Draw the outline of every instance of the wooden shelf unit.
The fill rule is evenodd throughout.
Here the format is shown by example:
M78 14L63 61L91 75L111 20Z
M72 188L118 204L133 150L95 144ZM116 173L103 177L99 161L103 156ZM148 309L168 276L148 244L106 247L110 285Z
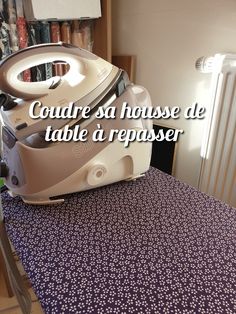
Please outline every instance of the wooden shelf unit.
M111 32L112 34L111 15L111 0L101 0L101 5L102 17L95 20L94 33L94 41L93 52L97 55L110 62L112 61L112 37Z

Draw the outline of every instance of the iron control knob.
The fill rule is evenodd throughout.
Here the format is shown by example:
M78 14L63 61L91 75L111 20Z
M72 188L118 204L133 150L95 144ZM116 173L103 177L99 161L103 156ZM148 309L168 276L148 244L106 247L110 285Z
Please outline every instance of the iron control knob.
M13 185L18 185L19 183L19 182L18 178L14 175L11 177L11 181Z
M87 181L90 186L95 186L101 184L103 184L102 183L106 177L108 170L106 166L102 164L96 164L92 166L88 169L87 177Z

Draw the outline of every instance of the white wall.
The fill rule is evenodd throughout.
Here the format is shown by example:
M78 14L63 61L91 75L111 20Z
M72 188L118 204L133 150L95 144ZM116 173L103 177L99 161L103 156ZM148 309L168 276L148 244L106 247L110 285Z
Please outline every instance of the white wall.
M113 54L133 54L137 56L136 83L143 85L149 90L154 106L180 106L182 111L188 106L195 102L207 106L208 94L210 83L210 74L201 74L195 70L194 65L197 58L204 55L208 56L220 52L236 52L236 0L230 0L117 0L112 2L113 8ZM200 149L205 121L192 121L181 119L179 120L158 121L167 125L182 129L186 132L179 138L175 174L179 179L197 187L201 161Z

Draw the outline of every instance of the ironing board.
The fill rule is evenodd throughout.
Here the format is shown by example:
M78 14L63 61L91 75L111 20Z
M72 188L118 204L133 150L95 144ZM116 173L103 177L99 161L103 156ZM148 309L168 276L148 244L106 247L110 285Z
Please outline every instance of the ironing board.
M68 195L63 204L48 206L39 206L25 205L20 198L11 199L7 194L3 194L3 205L7 232L21 260L44 310L47 314L90 313L199 313L236 313L236 209L202 193L195 189L152 167L145 176L133 182L122 182L94 190Z

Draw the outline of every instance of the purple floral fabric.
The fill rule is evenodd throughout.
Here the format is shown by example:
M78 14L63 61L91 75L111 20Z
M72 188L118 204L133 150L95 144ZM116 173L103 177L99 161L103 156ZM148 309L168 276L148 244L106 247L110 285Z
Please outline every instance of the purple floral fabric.
M19 197L13 199L3 193L3 204L7 230L45 312L49 314L90 313L108 314L131 313L189 313L236 313L236 210L159 171L151 168L145 177L132 182L122 182L94 190L68 195L63 204L47 206L25 205Z

